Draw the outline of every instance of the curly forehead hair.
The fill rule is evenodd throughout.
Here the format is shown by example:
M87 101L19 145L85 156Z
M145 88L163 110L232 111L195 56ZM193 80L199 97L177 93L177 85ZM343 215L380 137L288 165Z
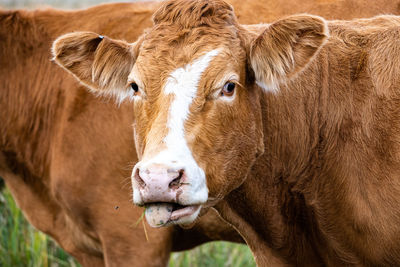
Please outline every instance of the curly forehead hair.
M172 24L179 25L183 28L192 28L200 26L223 25L230 25L238 23L234 14L232 6L221 0L169 0L164 2L164 3L153 16L153 21L155 25L164 23L165 24Z

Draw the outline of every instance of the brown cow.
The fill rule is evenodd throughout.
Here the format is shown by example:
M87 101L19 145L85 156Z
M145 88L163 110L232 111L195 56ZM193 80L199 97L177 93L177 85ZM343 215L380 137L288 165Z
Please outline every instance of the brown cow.
M101 37L93 33L73 33L60 37L53 46L55 60L93 90L131 99L134 107L134 133L139 160L132 173L135 203L141 205L156 203L168 210L161 216L148 211L147 216L154 226L191 223L203 208L215 206L222 216L237 228L253 251L258 265L265 266L269 263L290 264L296 266L342 266L346 265L389 266L400 265L400 99L400 17L381 16L370 19L327 22L318 16L300 15L285 18L268 25L243 26L239 24L230 6L221 0L171 0L164 3L154 15L154 26L132 44Z
M210 213L190 230L174 227L155 231L147 226L148 242L140 219L144 210L131 205L130 170L137 160L130 126L132 122L130 105L122 105L119 109L114 101L95 98L51 61L50 48L53 40L61 34L75 30L94 30L119 38L133 40L151 23L149 19L153 10L153 4L114 4L100 6L80 11L60 11L54 10L32 11L0 11L0 173L26 217L36 228L50 235L67 251L74 256L85 266L166 266L169 256L169 252L183 250L211 240L241 241L240 236L214 213ZM133 29L126 32L127 27L133 25Z

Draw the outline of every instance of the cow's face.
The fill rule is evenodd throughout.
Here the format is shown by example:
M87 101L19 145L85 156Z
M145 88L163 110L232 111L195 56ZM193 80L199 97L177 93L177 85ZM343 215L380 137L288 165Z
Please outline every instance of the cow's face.
M226 38L219 38L218 34L211 32L203 40L197 31L177 35L178 29L168 26L159 28L148 33L140 48L135 65L127 81L138 91L134 97L134 112L135 116L134 131L140 160L133 169L132 180L134 187L134 203L142 205L147 203L172 202L181 205L173 207L172 220L180 222L192 221L200 210L200 206L211 200L216 200L241 184L254 160L263 150L259 96L259 90L253 86L247 86L246 77L246 51L236 34L234 28L224 33ZM166 34L168 38L159 38L160 34Z
M103 38L91 33L75 33L59 38L53 48L56 61L94 90L118 95L120 99L127 96L134 102L134 135L139 161L133 169L132 176L135 204L147 206L146 217L152 226L161 226L173 223L185 224L194 221L203 206L212 205L243 183L253 163L264 151L261 98L265 91L277 91L280 84L303 69L320 48L327 35L325 22L318 17L306 16L291 17L266 26L252 27L251 31L237 23L230 6L220 0L212 1L207 0L195 1L180 0L166 2L154 16L155 25L135 45Z

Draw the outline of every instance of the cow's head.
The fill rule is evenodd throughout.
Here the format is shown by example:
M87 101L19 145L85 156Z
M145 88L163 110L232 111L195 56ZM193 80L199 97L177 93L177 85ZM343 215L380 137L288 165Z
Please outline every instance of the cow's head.
M286 18L269 25L243 26L238 24L231 6L220 0L172 0L164 3L153 17L154 25L137 42L132 44L103 37L93 33L73 33L60 37L53 46L55 61L73 74L82 82L97 92L117 95L119 99L129 98L134 104L134 135L139 161L133 169L132 176L135 203L139 205L151 205L145 214L152 225L183 224L194 221L202 206L212 205L242 184L255 160L264 150L261 96L268 91L273 93L279 91L279 86L305 68L327 38L327 27L324 20L316 16L300 15Z

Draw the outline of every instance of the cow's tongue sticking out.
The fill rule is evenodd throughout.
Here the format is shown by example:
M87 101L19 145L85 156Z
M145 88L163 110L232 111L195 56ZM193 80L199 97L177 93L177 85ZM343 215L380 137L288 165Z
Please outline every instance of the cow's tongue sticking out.
M146 206L145 211L145 216L147 221L151 227L158 227L165 226L170 220L174 205L171 203L160 203L156 204L151 204Z
M169 203L157 203L146 205L145 216L147 221L151 227L160 227L165 226L174 222L178 222L183 224L187 223L183 218L194 215L197 216L200 209L200 205L186 206L182 206L177 204Z

